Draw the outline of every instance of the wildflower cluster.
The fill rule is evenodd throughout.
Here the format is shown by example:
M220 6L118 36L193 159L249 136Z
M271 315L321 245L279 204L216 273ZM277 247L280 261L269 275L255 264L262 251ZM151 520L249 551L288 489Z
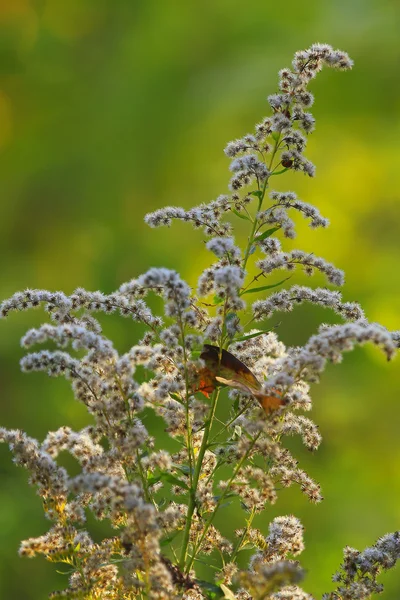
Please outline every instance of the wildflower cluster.
M323 595L323 600L362 600L370 598L372 594L377 594L383 592L383 585L377 582L377 577L381 572L393 568L400 557L400 532L397 531L391 534L388 534L379 539L372 547L367 548L362 552L347 546L344 550L344 560L340 570L333 577L333 581L340 584L337 591Z
M30 352L20 361L23 371L40 371L69 380L76 400L86 405L91 423L78 433L66 426L49 433L43 442L31 439L24 432L0 429L0 440L9 444L17 463L29 471L51 525L47 534L21 542L20 555L31 557L41 553L48 560L71 566L68 588L52 594L53 598L187 600L223 598L242 600L313 600L298 586L304 574L296 558L304 548L302 523L294 516L277 517L270 523L268 536L254 526L254 518L277 501L279 488L296 485L312 503L322 501L321 487L300 466L283 442L287 436L299 435L307 449L315 451L322 440L316 424L302 413L311 409L310 384L317 381L328 362L339 363L343 353L358 344L373 343L391 360L400 344L400 334L368 321L358 303L343 301L339 291L295 285L270 292L286 281L263 283L281 269L292 271L298 265L308 276L320 270L330 284L340 286L344 280L343 272L324 260L299 250L283 252L278 234L293 239L296 225L289 213L299 212L313 228L328 226L328 220L292 192L270 191L271 177L293 169L313 177L315 168L304 155L308 133L314 129L314 119L308 111L314 100L307 86L324 65L346 71L353 65L347 54L318 43L295 55L292 68L280 71L279 92L267 98L273 113L256 125L255 132L228 144L224 153L231 159L230 193L189 210L168 206L144 217L149 226L169 225L176 218L204 230L215 261L200 274L195 292L175 271L155 267L110 294L77 289L71 296L39 290L20 291L0 305L0 315L42 306L51 321L26 333L21 345L28 350L40 343L56 347ZM398 535L386 536L363 554L347 548L343 567L336 579L341 587L324 598L367 598L380 589L375 577L399 558ZM286 347L265 322L277 311L291 311L303 301L332 309L341 322L323 326L301 347ZM114 312L145 325L147 333L125 353L120 355L103 333L98 314ZM246 516L246 526L224 537L214 523L228 501L238 501ZM85 523L88 510L99 520L109 520L115 536L94 543ZM170 451L158 447L152 434L149 410L164 420ZM243 248L235 243L230 216L244 219L249 225L248 241ZM56 460L61 451L68 451L79 462L81 473L73 478ZM198 561L207 561L215 567L216 577L205 582L197 578ZM164 314L155 316L145 300L150 293L163 298ZM247 570L240 569L238 559L244 549L253 551ZM230 418L220 419L221 400L230 406ZM248 275L248 262L254 259L257 275ZM259 297L248 307L250 295Z

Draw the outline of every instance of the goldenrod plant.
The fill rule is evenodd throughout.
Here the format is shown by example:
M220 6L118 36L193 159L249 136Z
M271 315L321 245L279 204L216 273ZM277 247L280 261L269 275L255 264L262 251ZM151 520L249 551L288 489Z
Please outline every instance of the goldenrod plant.
M0 440L9 444L16 464L27 468L51 525L47 534L21 542L20 556L31 557L41 554L51 562L67 565L67 589L52 593L51 598L171 600L176 599L309 600L313 597L298 586L305 575L297 559L304 548L302 523L293 514L270 519L267 536L254 526L254 518L261 513L268 522L268 506L277 502L280 488L295 485L314 504L323 501L320 485L305 472L285 445L286 436L299 435L308 449L315 451L322 441L317 425L303 413L311 411L310 384L318 382L328 362L340 363L343 353L368 342L379 346L388 359L393 359L400 344L400 334L368 320L358 303L343 301L340 292L331 287L344 284L344 272L312 253L281 248L286 238L295 238L295 214L306 218L311 228L327 228L328 220L313 206L299 199L293 191L274 191L275 178L293 170L313 178L316 168L304 155L308 136L316 124L309 110L314 100L308 86L323 67L346 71L353 66L348 55L323 43L296 53L291 67L279 71L279 92L268 97L271 114L256 124L255 131L229 143L225 150L232 174L229 193L189 210L166 206L144 217L150 227L169 226L176 218L204 231L213 261L199 276L197 289L192 289L175 271L156 267L124 284L114 293L91 292L78 288L72 295L42 290L20 291L0 305L1 315L43 306L51 321L27 332L21 343L29 352L21 361L22 371L40 371L69 379L75 399L86 406L91 424L78 432L64 426L38 441L19 430L0 429ZM334 579L337 589L324 594L323 600L363 600L383 589L376 576L395 564L400 555L399 532L386 535L362 552L346 547L344 561ZM335 311L337 324L324 324L302 347L286 347L268 321L277 311L288 312L305 301ZM95 313L115 313L146 325L146 334L121 356L104 334ZM243 528L232 522L230 536L221 535L215 521L231 502L240 503L247 521ZM115 535L95 543L85 525L87 512L110 523ZM289 275L298 268L310 276L317 270L326 277L327 287L292 286ZM151 429L155 419L143 419L150 412L163 419L169 449L162 447ZM68 451L80 464L80 474L72 476L56 461L61 451ZM154 293L164 299L164 314L154 314L145 299ZM234 236L234 220L248 227L247 241L241 245ZM198 564L209 565L208 581L198 576ZM244 549L253 553L245 569L240 559ZM32 346L51 343L56 348L30 352ZM230 409L230 418L220 419L220 404Z

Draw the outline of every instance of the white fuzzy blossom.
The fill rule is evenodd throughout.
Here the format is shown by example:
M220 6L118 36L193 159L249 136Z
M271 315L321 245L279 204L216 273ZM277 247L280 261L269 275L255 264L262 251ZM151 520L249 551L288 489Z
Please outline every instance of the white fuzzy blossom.
M384 535L372 546L367 548L361 552L350 547L344 548L344 560L339 571L333 577L333 581L339 583L337 591L329 593L323 594L323 600L365 600L383 591L383 585L377 582L377 576L382 572L394 567L400 558L400 532L396 532Z
M282 252L275 252L272 256L258 261L257 266L263 273L268 274L272 273L275 269L283 269L291 271L298 265L302 266L303 270L307 275L312 275L316 269L324 274L330 283L337 286L343 285L344 281L344 274L342 270L336 268L330 263L319 257L316 257L312 254L299 250L294 250L288 253Z
M232 190L237 190L245 185L249 185L255 178L260 183L264 182L270 174L264 162L258 159L256 155L252 154L248 154L235 159L231 162L230 169L234 174L230 182L230 186Z
M207 242L206 247L215 254L218 258L222 258L226 256L230 259L236 259L240 258L240 249L236 246L232 237L224 238L217 237L211 239Z
M274 204L258 215L260 223L270 224L281 227L285 236L291 238L295 237L295 222L288 216L287 211L291 209L298 211L304 218L309 219L309 226L314 229L320 227L326 228L329 223L328 219L322 217L318 209L312 205L304 202L297 198L295 192L282 192L273 191L268 195Z
M341 294L337 291L328 290L324 288L319 288L313 289L303 286L294 286L289 289L271 294L267 300L259 300L253 303L253 312L255 320L260 320L264 318L270 318L274 312L279 311L289 312L293 310L295 306L307 302L332 309L333 311L347 320L361 320L365 317L361 308L357 303L351 302L342 302Z

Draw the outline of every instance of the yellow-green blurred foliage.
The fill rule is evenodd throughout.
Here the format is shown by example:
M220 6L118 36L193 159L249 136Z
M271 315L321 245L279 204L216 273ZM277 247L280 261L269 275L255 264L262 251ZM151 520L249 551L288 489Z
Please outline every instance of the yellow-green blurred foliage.
M400 80L398 76L400 10L397 0L320 0L272 2L268 0L201 0L0 0L0 265L0 298L26 287L72 290L78 286L109 291L154 265L176 268L191 284L208 260L201 235L178 223L172 230L149 230L142 221L145 212L170 204L188 206L210 200L227 190L228 162L222 151L226 142L247 132L267 112L266 95L276 91L278 69L289 64L294 52L320 40L347 51L356 63L350 73L323 72L313 84L317 129L310 139L308 155L318 167L314 181L301 175L282 177L278 187L296 190L301 199L316 204L333 225L326 231L311 231L301 224L295 245L323 256L347 271L345 299L361 301L370 319L400 329L399 301L400 283L399 137ZM400 442L399 361L387 365L379 352L367 347L347 356L342 365L329 368L320 386L315 386L313 418L318 422L325 441L316 456L307 455L297 440L292 441L309 473L321 482L326 500L319 506L310 506L297 489L282 492L278 504L257 523L265 528L271 515L293 513L304 521L307 548L301 559L308 573L304 588L317 595L330 588L330 575L340 563L344 544L362 548L373 543L379 535L400 528ZM84 409L73 400L67 382L50 380L43 374L19 374L19 337L28 327L39 324L44 314L30 311L0 322L0 424L9 427L20 427L40 439L63 424L79 429L88 422ZM42 534L47 527L37 495L27 484L27 474L13 466L7 447L0 447L0 598L39 600L52 590L63 587L63 579L46 561L17 558L19 539ZM280 318L279 334L292 345L306 340L327 316L325 311L305 308ZM127 349L138 336L137 329L127 321L112 317L102 322L119 349ZM384 577L386 600L400 598L400 569ZM243 516L234 508L228 514L240 527ZM303 281L296 274L291 282Z

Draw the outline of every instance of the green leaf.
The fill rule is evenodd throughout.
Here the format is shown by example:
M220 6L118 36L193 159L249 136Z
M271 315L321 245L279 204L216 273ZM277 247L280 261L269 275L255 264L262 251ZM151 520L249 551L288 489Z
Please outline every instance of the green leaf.
M174 533L167 537L162 540L161 539L160 546L163 547L169 545L179 533L179 530L176 530Z
M183 481L179 479L170 473L164 472L162 473L156 477L150 477L147 481L148 485L150 486L155 484L162 480L187 490L189 489L188 485Z
M256 245L254 244L253 244L250 249L249 254L249 256L253 254L254 254L254 253L256 249Z
M174 393L170 393L171 398L172 398L178 402L178 403L183 404L184 404L184 403L180 397L176 394ZM200 356L200 352L199 350L199 354Z
M147 480L148 485L150 486L154 485L160 481L161 479L161 474L160 476L154 477L149 477Z
M231 493L226 493L223 497L227 499L231 498L235 498L239 495L235 492L229 492ZM232 504L232 501L228 501L230 502L226 502L220 505L221 508ZM221 496L222 495L214 495L214 499L217 503L220 500Z
M231 312L227 314L225 318L225 321L229 321L234 319L237 318L237 314L233 312Z
M224 336L227 335L228 331L227 330L227 326L229 323L230 322L239 321L239 319L236 313L230 312L225 317L222 330ZM229 335L230 338L233 336Z
M255 240L257 242L261 241L269 237L274 234L274 233L280 229L280 226L272 228L271 228L265 231L261 234L256 237Z
M235 600L235 596L234 594L228 587L221 583L220 586L220 587L224 594L224 598L228 600Z
M183 489L189 490L188 486L185 482L181 480L169 473L162 473L161 478L166 480L166 481Z
M232 208L231 211L237 216L242 219L252 222L250 218L246 215L241 213L237 210Z
M244 291L239 295L241 296L250 293L255 293L263 291L277 287L282 284L287 280L291 278L289 277L286 278L274 284L252 288Z
M182 472L188 476L191 470L193 474L193 467L192 469L188 466L187 465L183 465L173 464L174 468L181 471Z
M273 132L272 131L271 136L276 143L278 141L280 137L280 133L278 132Z
M213 600L219 599L224 597L224 593L220 587L212 583L202 580L196 579L196 582L200 587L202 589L207 593L207 596Z
M282 174L289 170L288 168L285 168L277 172L271 173L270 176L273 176Z
M215 295L213 299L213 303L216 305L217 305L221 304L224 300L224 299L216 295Z
M260 199L262 197L263 193L261 190L257 190L255 191L249 192L249 195L252 195L259 198Z
M263 330L265 331L260 331L255 333L241 336L234 339L235 343L237 341L243 341L254 338L269 332L270 330Z

